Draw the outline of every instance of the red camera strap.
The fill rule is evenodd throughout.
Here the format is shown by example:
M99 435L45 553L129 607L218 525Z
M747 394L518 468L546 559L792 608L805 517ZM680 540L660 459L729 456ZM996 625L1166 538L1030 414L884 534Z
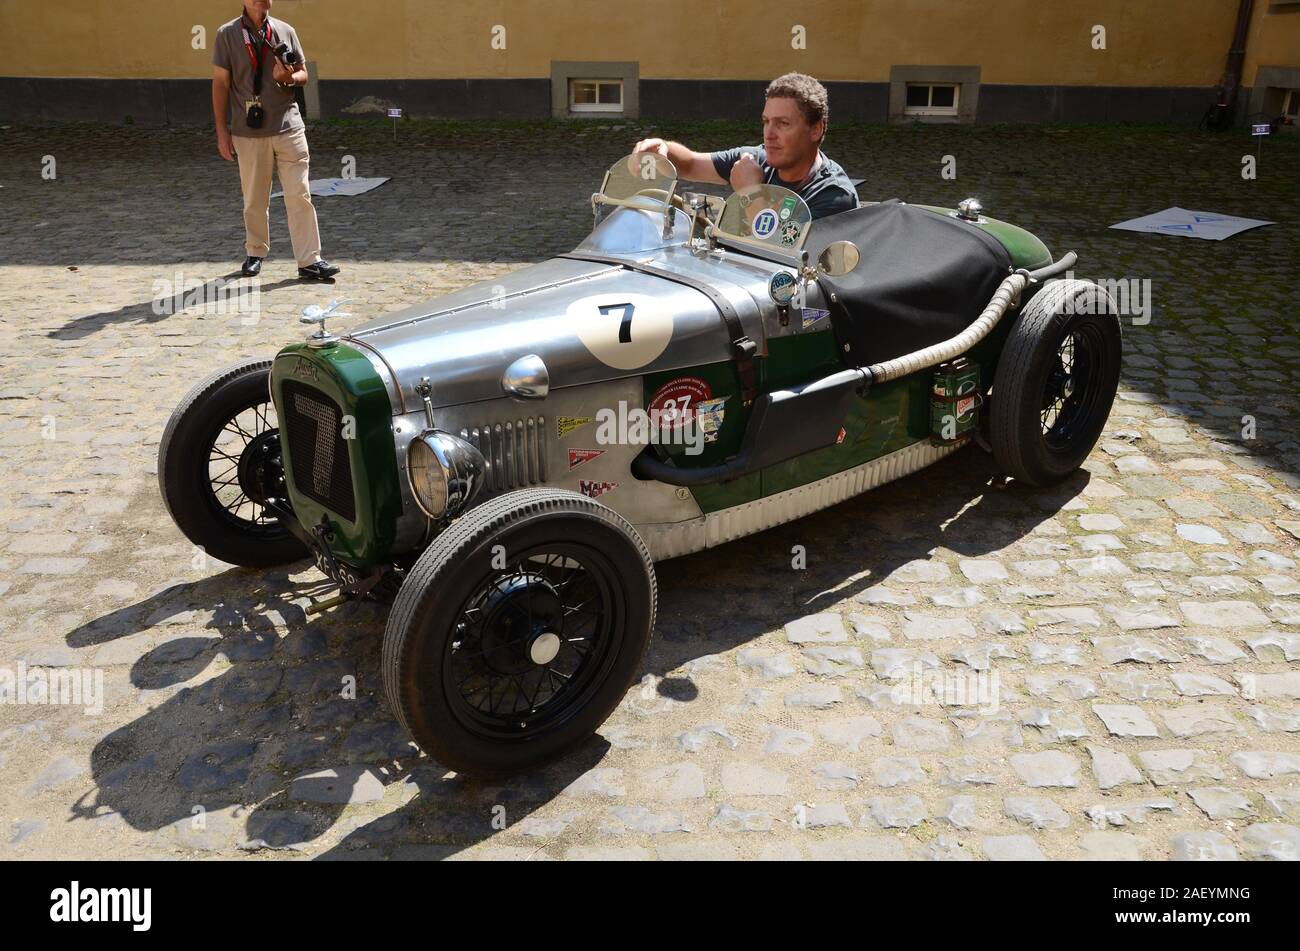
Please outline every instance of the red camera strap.
M261 56L255 54L250 33L247 26L241 25L245 46L254 70L260 70L266 51L271 46L272 38L269 16L264 22L264 39Z

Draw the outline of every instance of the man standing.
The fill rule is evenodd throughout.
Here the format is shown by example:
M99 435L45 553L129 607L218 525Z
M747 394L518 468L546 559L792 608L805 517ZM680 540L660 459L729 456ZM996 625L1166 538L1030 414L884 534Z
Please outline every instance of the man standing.
M309 152L296 90L308 81L303 51L296 32L288 23L268 16L273 0L246 0L241 16L220 27L214 44L212 97L219 155L229 162L238 156L243 199L247 257L241 271L246 276L256 276L269 249L269 204L273 166L277 168L286 208L291 239L300 277L318 280L332 277L341 269L322 260L318 224L309 189ZM282 58L276 51L286 44L288 49Z
M683 180L730 185L734 192L757 184L772 184L792 190L803 198L815 219L859 207L856 190L844 170L820 151L828 123L828 94L823 85L811 76L795 72L778 77L768 85L763 113L763 145L743 147L709 153L695 152L679 143L654 138L638 141L633 152L653 152L670 160Z

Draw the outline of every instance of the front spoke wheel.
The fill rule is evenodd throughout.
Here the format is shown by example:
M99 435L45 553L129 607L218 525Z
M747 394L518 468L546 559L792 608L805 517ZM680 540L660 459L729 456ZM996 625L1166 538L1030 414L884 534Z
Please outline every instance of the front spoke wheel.
M447 687L467 727L490 736L527 737L563 715L566 705L577 699L599 669L602 656L615 644L610 601L612 586L607 567L598 556L567 545L524 553L498 574L485 580L463 605L450 648Z

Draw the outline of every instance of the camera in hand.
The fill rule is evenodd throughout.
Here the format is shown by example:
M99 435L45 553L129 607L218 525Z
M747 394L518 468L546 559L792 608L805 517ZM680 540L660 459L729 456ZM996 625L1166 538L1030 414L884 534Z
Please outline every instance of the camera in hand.
M294 68L301 64L301 58L299 54L286 43L282 43L275 51L275 55L283 62L286 67Z
M246 113L245 117L246 125L251 129L256 129L261 127L265 118L265 110L258 98L255 98L245 103L245 107Z

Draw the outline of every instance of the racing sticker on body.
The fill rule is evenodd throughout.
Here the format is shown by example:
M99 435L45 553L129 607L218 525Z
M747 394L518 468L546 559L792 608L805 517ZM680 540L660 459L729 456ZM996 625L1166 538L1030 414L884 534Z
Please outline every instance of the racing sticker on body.
M605 450L601 450L578 448L568 448L568 468L571 470L604 454Z
M751 231L755 238L766 239L776 231L779 221L777 212L767 207L756 214L751 224Z
M589 480L579 480L579 490L582 494L594 499L615 489L619 486L618 482L609 481Z
M786 306L793 300L797 293L795 277L786 271L776 271L769 280L769 295L775 303L781 306Z
M659 387L651 398L647 411L651 419L658 422L660 429L678 429L696 413L699 404L712 398L712 391L708 382L702 378L690 376L673 379Z
M557 416L557 438L562 438L571 432L594 421L592 417Z
M700 401L696 406L695 411L698 424L703 432L705 443L717 441L725 416L725 404L729 397L722 397L716 399Z
M569 305L566 312L569 323L586 348L603 364L618 369L635 369L645 366L660 356L671 339L673 328L673 313L653 298L642 294L607 293L580 298Z
M830 315L829 310L813 308L802 308L802 326L805 330L817 321Z

